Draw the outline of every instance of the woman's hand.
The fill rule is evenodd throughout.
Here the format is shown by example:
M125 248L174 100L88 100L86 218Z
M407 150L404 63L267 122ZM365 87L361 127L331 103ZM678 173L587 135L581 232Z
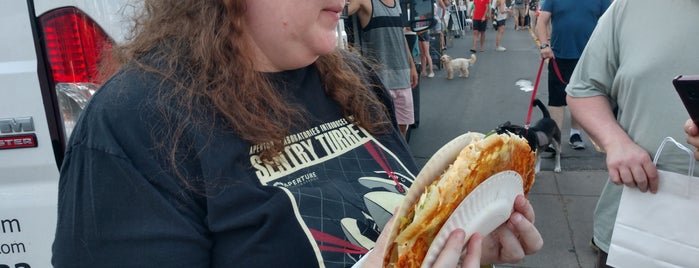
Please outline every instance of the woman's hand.
M433 267L446 267L479 268L480 264L517 263L525 257L538 251L543 247L543 239L533 223L535 216L533 208L525 196L521 195L515 199L514 212L510 215L510 219L484 238L478 233L472 235L464 246L465 234L461 228L452 232ZM462 250L466 245L466 251Z
M497 228L486 237L484 238L483 243L481 262L486 264L505 263L516 263L522 260L526 256L534 253L540 250L543 246L543 240L540 234L534 225L535 215L534 210L529 201L522 195L515 198L514 211L510 216L509 220Z

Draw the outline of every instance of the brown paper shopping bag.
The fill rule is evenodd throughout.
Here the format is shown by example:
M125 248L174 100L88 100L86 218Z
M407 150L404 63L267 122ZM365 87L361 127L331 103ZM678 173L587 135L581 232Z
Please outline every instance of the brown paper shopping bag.
M699 267L699 178L692 176L695 162L692 151L669 137L664 139L654 158L656 165L661 152L666 144L674 144L689 154L689 174L682 174L659 170L659 188L657 194L643 193L636 188L624 187L613 232L607 264L617 268L634 267Z

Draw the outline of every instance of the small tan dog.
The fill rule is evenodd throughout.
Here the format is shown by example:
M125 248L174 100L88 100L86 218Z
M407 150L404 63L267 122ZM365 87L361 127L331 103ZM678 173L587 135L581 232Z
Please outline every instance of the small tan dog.
M447 79L452 79L453 75L456 70L460 70L460 74L459 77L464 77L469 78L469 67L475 64L477 58L475 54L471 55L470 59L462 58L456 58L452 59L449 55L443 54L440 59L447 73Z

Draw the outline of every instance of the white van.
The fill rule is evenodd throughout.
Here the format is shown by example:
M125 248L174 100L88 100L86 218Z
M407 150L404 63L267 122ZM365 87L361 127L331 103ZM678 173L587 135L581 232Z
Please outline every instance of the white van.
M0 18L0 86L0 182L0 267L50 267L51 247L55 230L58 176L67 138L80 111L96 88L96 66L100 49L122 41L128 28L128 18L136 7L127 4L127 0L3 0L3 14Z

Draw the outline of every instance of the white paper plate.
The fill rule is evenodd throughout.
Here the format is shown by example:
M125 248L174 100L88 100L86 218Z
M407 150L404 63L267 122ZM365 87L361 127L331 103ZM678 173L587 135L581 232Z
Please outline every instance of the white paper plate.
M523 182L521 177L516 171L503 171L490 177L478 186L464 199L447 220L440 230L430 246L423 263L421 267L432 267L443 248L450 233L459 227L465 231L467 240L473 233L479 233L484 236L487 235L507 220L511 214L516 196L523 193Z

